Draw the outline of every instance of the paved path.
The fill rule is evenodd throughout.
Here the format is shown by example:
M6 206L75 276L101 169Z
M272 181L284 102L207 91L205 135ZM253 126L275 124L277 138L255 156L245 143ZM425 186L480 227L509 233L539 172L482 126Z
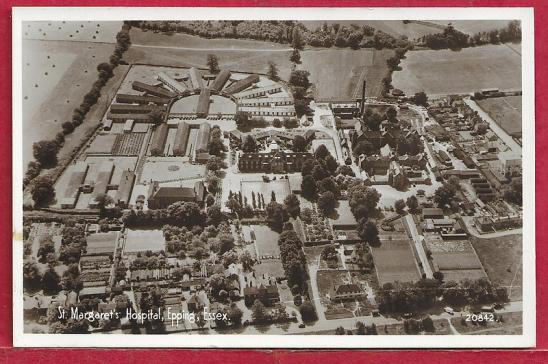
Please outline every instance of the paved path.
M428 259L423 247L422 242L423 237L418 234L415 223L411 214L407 214L405 217L406 222L408 226L414 242L415 244L416 250L418 254L422 264L422 266L427 278L433 278L433 273L430 266Z

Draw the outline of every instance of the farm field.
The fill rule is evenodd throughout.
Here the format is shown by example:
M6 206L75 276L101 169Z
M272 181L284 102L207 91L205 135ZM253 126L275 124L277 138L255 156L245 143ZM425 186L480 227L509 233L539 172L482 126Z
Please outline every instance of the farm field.
M509 20L484 20L480 21L470 20L434 20L429 22L441 25L446 26L450 23L456 29L462 32L467 34L472 35L479 32L489 31L497 29L504 28L508 24Z
M371 249L375 264L379 281L381 288L385 283L402 282L408 282L420 280L420 273L412 249L410 240L406 238L387 240L381 236L381 243L380 247L374 247Z
M23 114L23 131L26 141L23 145L23 161L26 165L32 158L32 144L37 141L45 139L52 139L61 129L61 124L71 118L73 109L78 106L97 78L96 68L99 63L107 61L113 50L113 44L75 42L23 40L23 65L22 80L23 98L22 102ZM103 90L116 83L117 78L125 67L119 67L115 72L115 77L109 81ZM86 126L75 129L77 133Z
M349 99L360 95L364 74L367 80L366 91L367 96L374 97L380 96L382 89L382 79L388 71L386 59L393 55L393 50L377 50L363 49L357 50L332 48L334 49L312 49L301 52L302 64L300 68L310 71L310 80L315 84L318 99ZM324 71L330 69L329 73Z
M23 38L28 39L43 40L50 41L54 40L65 41L95 42L106 43L116 43L116 35L120 30L122 26L122 21L32 21L30 22L23 22L22 26Z
M522 130L522 96L506 96L508 97L489 98L476 101L481 108L492 117L495 122L510 135L517 137L521 136Z
M400 89L408 95L423 91L429 95L466 94L488 88L497 88L501 90L510 90L521 89L521 73L515 70L521 68L521 57L512 49L504 45L488 45L479 47L462 49L461 51L441 50L425 50L408 52L405 59L401 63L402 71L394 72L392 85L396 88Z
M508 293L511 301L519 301L522 297L522 235L511 235L502 237L483 239L481 238L471 237L472 244L477 253L488 276L491 281L502 286L507 286Z

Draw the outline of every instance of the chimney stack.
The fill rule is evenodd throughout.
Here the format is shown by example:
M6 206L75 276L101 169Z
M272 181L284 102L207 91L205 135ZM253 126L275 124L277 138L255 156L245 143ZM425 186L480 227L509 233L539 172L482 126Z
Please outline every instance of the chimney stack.
M362 116L365 110L364 107L365 103L366 91L366 80L365 78L363 82L362 95L360 109L360 113Z

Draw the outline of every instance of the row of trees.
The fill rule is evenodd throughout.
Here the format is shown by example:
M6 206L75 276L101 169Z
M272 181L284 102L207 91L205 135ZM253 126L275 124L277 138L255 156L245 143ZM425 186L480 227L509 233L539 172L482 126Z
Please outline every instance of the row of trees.
M471 36L456 29L451 25L449 25L440 33L426 35L421 39L427 47L434 49L447 49L457 50L472 46L477 46L487 44L497 44L511 42L521 42L521 25L519 21L515 20L514 21L510 21L506 27L485 32L480 32Z
M59 151L63 145L65 140L65 136L72 133L78 126L82 124L87 114L91 108L97 101L101 94L101 90L106 83L113 75L113 70L119 63L124 52L129 48L130 44L129 32L130 28L129 24L124 24L121 30L117 35L117 42L113 53L110 57L108 62L101 63L97 66L98 78L93 85L91 90L86 94L80 106L74 109L71 121L67 121L62 124L62 131L58 133L54 139L40 141L33 144L33 155L36 160L29 163L23 182L24 187L38 176L43 168L51 168L57 165L58 161L57 156ZM52 198L44 198L44 191L42 187L33 187L33 197L35 197L34 190L37 188L42 189L36 193L35 202L38 206L50 202Z
M126 210L122 216L122 221L126 227L139 226L159 227L166 225L184 226L191 228L196 225L201 226L205 226L208 218L216 217L220 212L220 208L214 209L215 205L210 207L207 214L201 209L199 205L193 202L177 202L164 209L151 209L144 211Z
M328 48L333 47L358 49L359 48L374 48L378 49L404 47L410 43L405 36L396 38L389 34L378 30L367 24L360 25L352 24L347 26L337 23L329 24L325 23L316 29L308 29L303 23L296 21L272 21L223 21L214 23L201 21L161 21L137 21L132 24L143 29L166 32L176 32L196 35L209 38L253 39L291 45L295 49L303 49L305 45Z
M415 283L398 283L394 284L388 283L384 285L378 296L379 304L379 311L387 313L418 312L432 307L441 300L443 304L447 304L461 307L467 305L485 304L498 302L502 303L508 301L508 297L506 288L497 286L493 284L486 279L470 280L465 280L459 283L453 281L444 283L437 279L422 279Z
M294 293L301 293L306 292L306 283L308 275L306 264L306 258L302 249L302 243L296 233L292 228L285 229L280 235L278 242L280 250L280 255L282 263L288 283Z

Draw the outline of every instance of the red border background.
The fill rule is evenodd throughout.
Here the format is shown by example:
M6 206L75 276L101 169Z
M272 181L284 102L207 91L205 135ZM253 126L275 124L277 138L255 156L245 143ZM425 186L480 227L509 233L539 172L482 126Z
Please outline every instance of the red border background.
M11 238L12 224L10 195L1 196L0 231L3 248L0 254L0 350L1 362L50 362L62 360L69 362L153 362L167 362L198 361L203 364L216 362L307 363L342 361L349 363L367 362L384 363L405 363L428 359L439 363L499 362L534 363L548 362L548 306L540 304L548 296L547 285L548 265L548 246L544 245L548 232L548 227L539 220L536 225L537 319L537 348L530 349L498 351L488 350L427 350L388 351L384 350L321 351L271 350L215 350L105 349L86 350L82 349L16 349L12 347L12 271ZM1 127L5 131L0 134L0 187L6 193L11 193L11 152L11 6L224 6L295 7L314 6L327 7L332 6L377 7L390 6L413 7L479 7L535 7L535 39L536 141L537 163L540 167L536 176L536 193L537 215L541 219L547 208L541 203L547 201L548 193L541 187L548 174L548 169L542 168L543 152L546 148L548 132L543 122L548 112L547 103L540 102L547 93L548 68L543 64L548 55L548 48L544 47L547 39L548 1L538 0L381 0L227 0L196 0L192 1L160 0L81 0L77 1L59 0L25 0L21 1L1 0L0 11L0 92Z

